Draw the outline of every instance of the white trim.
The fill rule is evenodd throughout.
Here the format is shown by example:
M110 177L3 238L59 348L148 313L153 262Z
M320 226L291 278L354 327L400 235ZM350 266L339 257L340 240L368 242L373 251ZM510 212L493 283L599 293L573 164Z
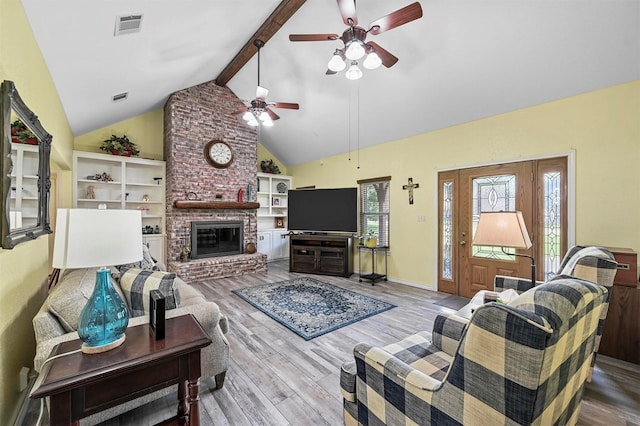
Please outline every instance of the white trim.
M499 160L462 166L435 169L435 177L434 181L436 186L434 208L435 212L433 217L438 218L434 222L436 237L439 231L438 226L439 219L438 204L439 187L438 186L438 175L442 172L460 170L472 168L529 161L549 159L550 158L567 157L567 247L571 247L576 244L576 158L576 151L572 150L536 156L528 156L509 159ZM437 236L435 242L435 264L434 273L435 291L437 291L438 275L439 268L438 261L438 256L439 250Z
M471 168L482 167L496 165L513 163L554 158L566 156L575 158L575 150L569 150L556 153L553 153L536 156L527 156L508 159L500 160L496 160L488 162L471 164L460 166L436 169L436 177L438 172L457 170L461 170Z
M416 288L437 292L437 284L431 284L431 285L420 283L410 281L402 280L390 277L388 278L389 282L391 282L400 284Z
M387 283L391 284L395 283L408 286L425 290L437 292L437 284L426 284L422 283L403 280L393 277L387 276ZM354 270L354 278L360 279L359 274L359 270ZM362 281L363 284L367 281Z

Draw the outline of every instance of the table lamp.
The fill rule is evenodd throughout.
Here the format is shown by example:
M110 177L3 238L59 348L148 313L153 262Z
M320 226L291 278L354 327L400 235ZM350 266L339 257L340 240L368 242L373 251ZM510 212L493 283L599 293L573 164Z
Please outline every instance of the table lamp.
M505 254L523 257L531 258L531 273L532 285L535 285L536 279L536 267L534 257L529 255L516 253L508 253L503 249L506 247L518 249L527 249L531 247L532 243L529 237L521 211L502 211L500 212L482 212L477 226L472 245L481 246L500 247Z
M142 224L140 211L136 210L61 209L57 209L53 259L53 267L63 269L102 267L97 270L95 287L80 315L78 323L78 335L83 342L82 349L83 353L98 353L107 351L124 343L129 316L126 302L118 295L111 281L110 271L106 266L131 263L142 259Z

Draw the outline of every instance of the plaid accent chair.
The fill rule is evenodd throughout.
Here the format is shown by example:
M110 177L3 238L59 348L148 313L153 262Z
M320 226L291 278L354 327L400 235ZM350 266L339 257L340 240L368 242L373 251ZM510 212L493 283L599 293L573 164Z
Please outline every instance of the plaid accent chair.
M530 425L563 425L576 423L585 381L589 372L600 314L607 296L607 289L592 282L566 277L530 289L507 305L492 302L482 305L475 310L468 325L462 330L460 342L451 356L422 332L383 348L361 343L354 347L355 360L344 364L341 373L341 389L344 399L344 421L346 425Z
M608 291L604 307L603 307L597 334L594 352L598 351L610 300L615 275L617 271L617 263L612 253L607 248L591 246L573 246L566 254L561 263L559 272L548 280L553 281L566 276L571 276L583 279L607 287ZM532 287L531 280L498 275L494 279L495 291L499 292L511 288L520 293ZM596 356L594 355L588 381L591 381L595 364ZM536 285L542 284L538 281Z

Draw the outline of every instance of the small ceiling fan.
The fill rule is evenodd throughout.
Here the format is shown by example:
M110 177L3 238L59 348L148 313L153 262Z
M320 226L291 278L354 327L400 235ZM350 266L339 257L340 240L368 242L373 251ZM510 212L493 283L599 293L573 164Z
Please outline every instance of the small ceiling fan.
M326 74L331 75L343 70L349 65L345 75L348 79L355 80L362 77L362 72L358 67L358 61L366 55L362 65L368 69L374 69L382 65L390 69L399 59L373 41L364 42L368 34L376 35L395 28L420 18L424 15L419 2L415 2L380 18L372 22L367 30L357 25L357 21L355 0L337 0L338 5L343 21L348 27L341 36L337 34L290 34L289 38L291 42L306 41L313 41L342 40L344 47L340 49L336 49L333 56L329 62Z
M249 105L242 108L234 112L234 114L243 114L242 118L251 126L257 126L261 124L268 127L273 126L273 121L280 118L271 108L295 109L298 110L300 106L296 103L276 102L267 102L266 98L269 91L265 88L260 86L260 51L265 43L260 40L255 40L254 44L258 49L258 82L255 99L251 100Z

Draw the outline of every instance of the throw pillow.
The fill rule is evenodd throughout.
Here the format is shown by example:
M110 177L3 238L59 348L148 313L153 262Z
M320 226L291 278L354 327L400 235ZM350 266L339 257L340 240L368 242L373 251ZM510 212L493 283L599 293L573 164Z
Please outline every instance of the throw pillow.
M47 302L49 310L58 320L64 329L68 332L76 331L79 318L82 310L86 304L95 287L96 277L96 268L87 268L83 269L71 269L65 270L57 285L56 285L47 298Z
M180 295L175 283L176 275L168 272L143 270L136 268L121 270L120 285L130 309L131 317L135 317L149 314L149 294L151 290L158 290L166 297L165 304L166 310L174 309L180 306Z
M133 268L145 270L155 271L159 271L160 269L156 264L156 262L151 255L149 250L146 244L142 244L142 259L139 261L127 264L121 265L117 265L116 267L121 273L125 269Z

